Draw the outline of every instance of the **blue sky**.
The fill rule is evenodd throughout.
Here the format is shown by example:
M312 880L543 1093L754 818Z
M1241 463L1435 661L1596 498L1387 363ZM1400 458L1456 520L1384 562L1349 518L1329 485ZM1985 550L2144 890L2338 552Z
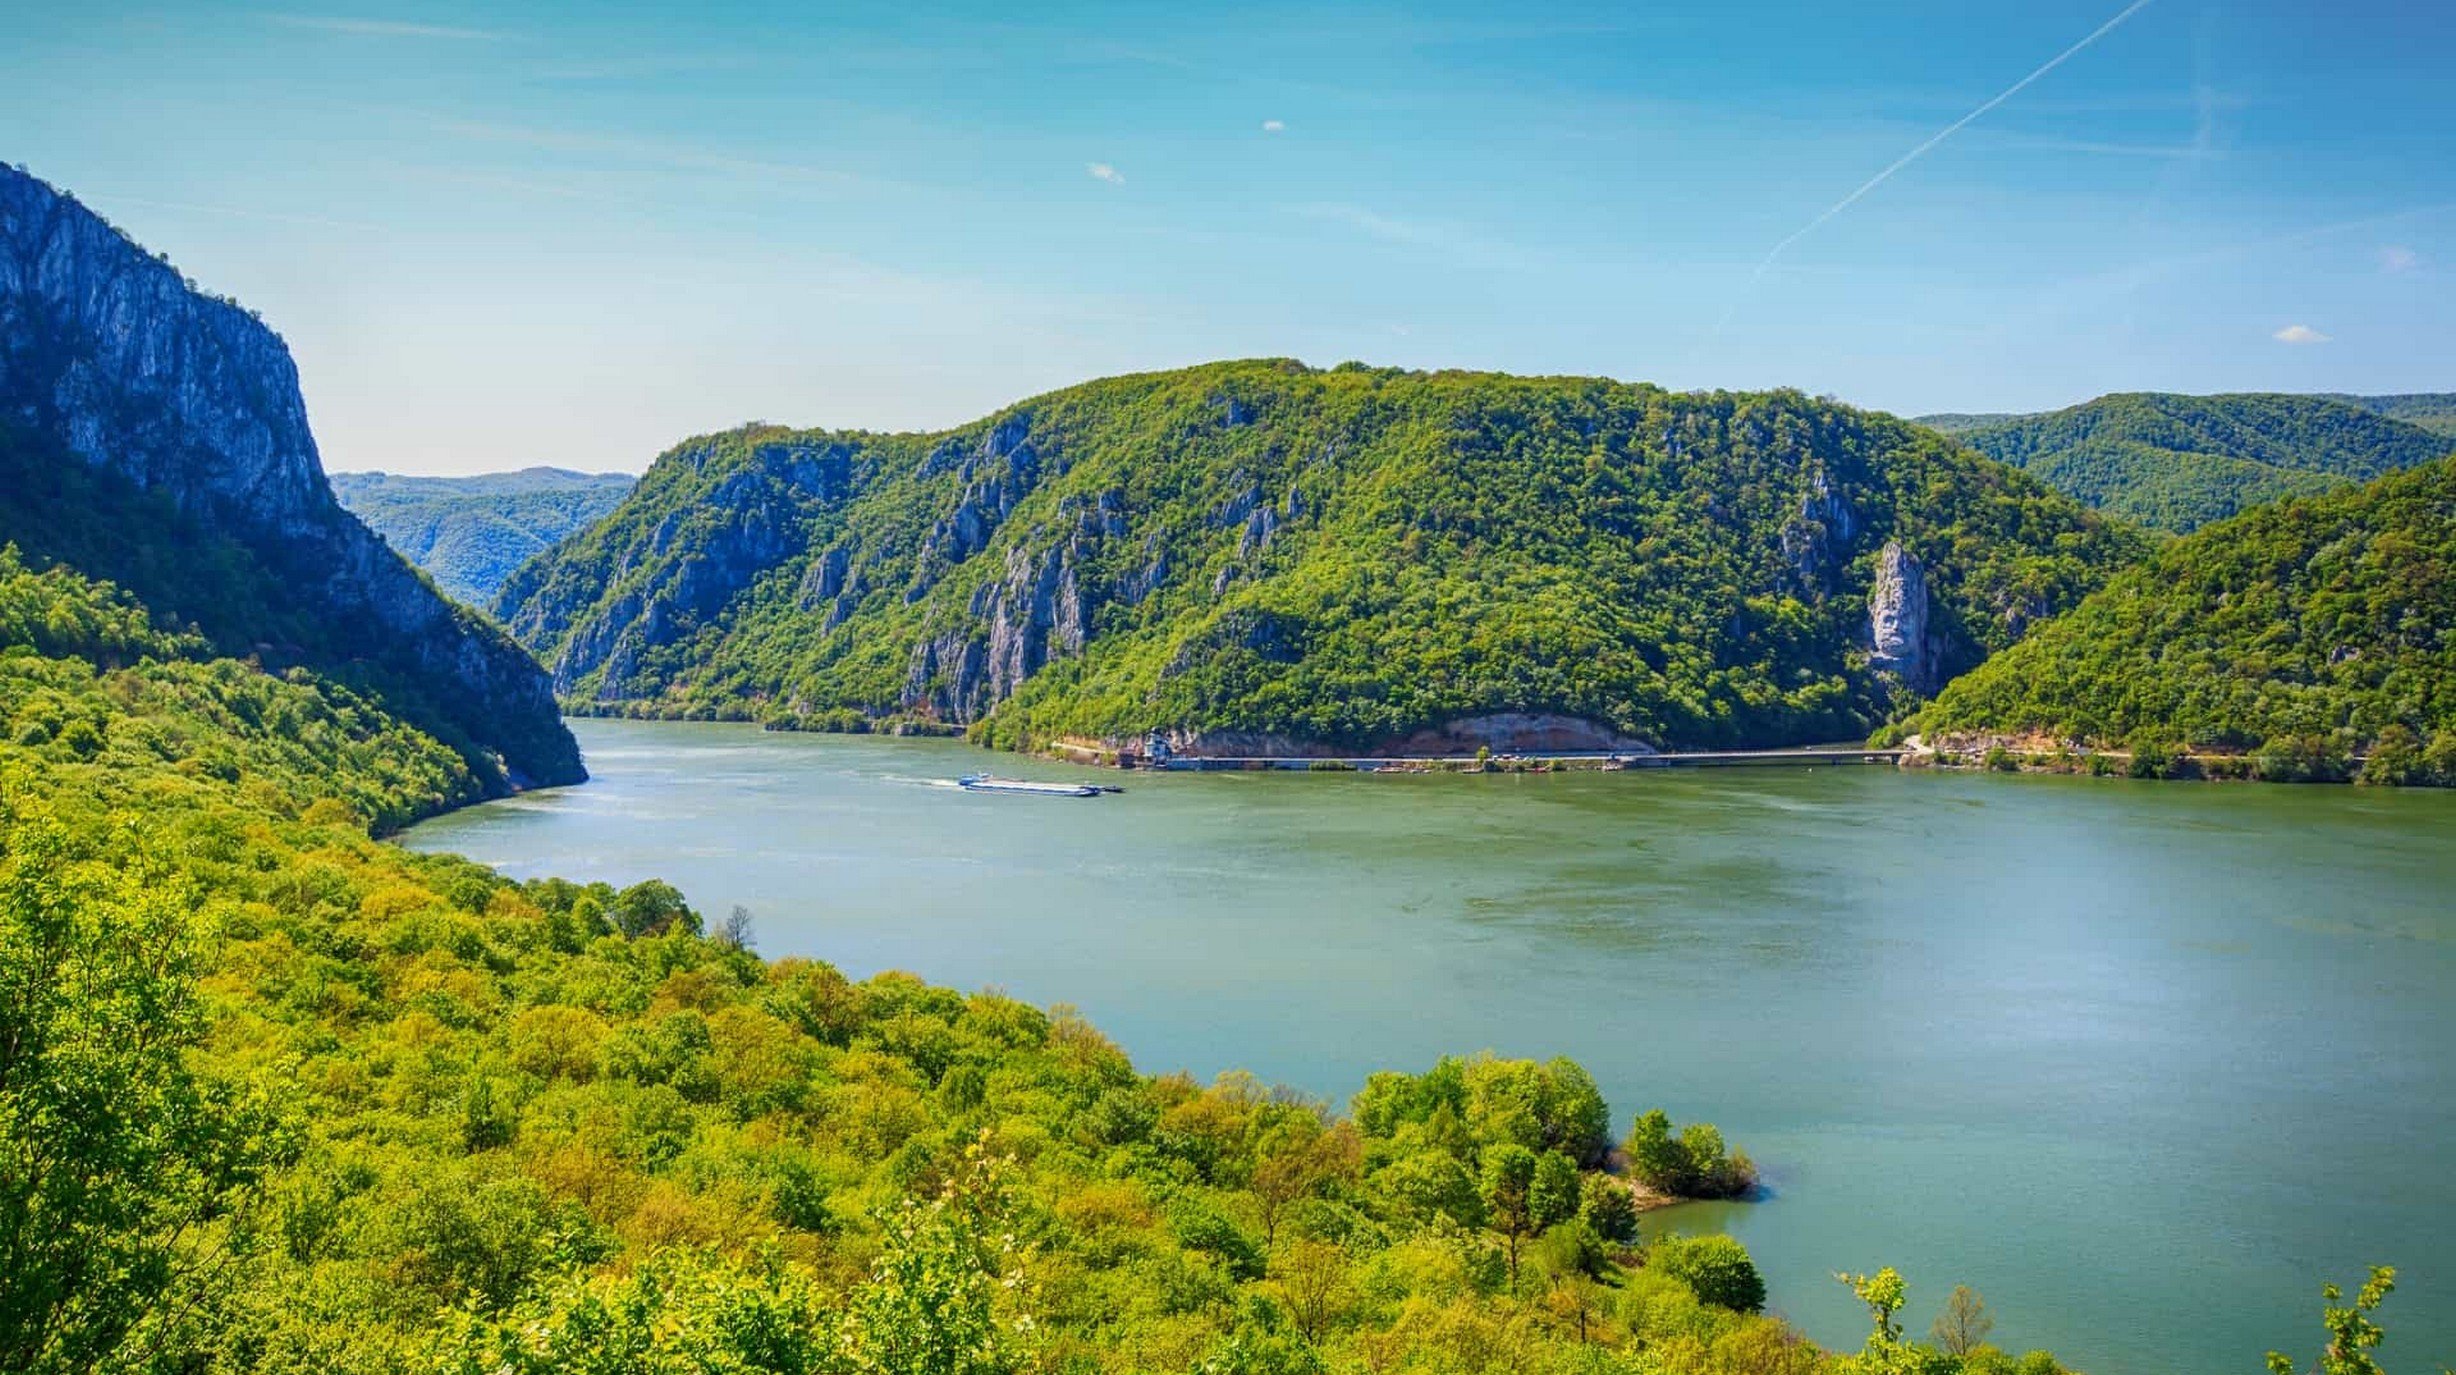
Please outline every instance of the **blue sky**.
M1405 6L452 4L25 4L0 49L0 153L75 193L202 282L255 305L292 343L329 468L468 472L537 462L635 470L680 436L749 420L878 428L938 427L1085 377L1241 355L1607 375L1680 387L1792 385L1899 412L2048 408L2114 389L2456 391L2456 6L2151 0L2026 86L2014 87L2119 15L2124 2ZM1884 170L1999 96L2004 99L1868 188Z

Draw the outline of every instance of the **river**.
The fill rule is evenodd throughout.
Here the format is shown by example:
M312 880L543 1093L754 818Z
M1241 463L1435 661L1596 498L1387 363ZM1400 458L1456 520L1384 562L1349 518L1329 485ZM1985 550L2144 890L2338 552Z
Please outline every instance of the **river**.
M763 733L745 726L575 721L594 782L469 809L416 827L407 844L461 852L519 877L675 881L712 920L748 907L762 953L821 955L858 978L888 968L1081 1009L1150 1071L1246 1069L1343 1104L1367 1073L1460 1052L1573 1056L1595 1072L1622 1129L1645 1106L1715 1122L1765 1169L1765 1199L1667 1210L1655 1225L1729 1230L1751 1247L1781 1311L1819 1340L1855 1348L1866 1320L1831 1272L1894 1265L1909 1277L1914 1335L1958 1282L1985 1294L2007 1348L2046 1347L2093 1374L2243 1375L2273 1346L2309 1357L2323 1280L2355 1284L2372 1261L2401 1267L2382 1355L2393 1369L2456 1360L2456 794L1901 772L1878 766L1480 776L1098 774L943 742ZM1088 800L965 794L944 781L985 765L1023 776L1124 782L1125 794Z

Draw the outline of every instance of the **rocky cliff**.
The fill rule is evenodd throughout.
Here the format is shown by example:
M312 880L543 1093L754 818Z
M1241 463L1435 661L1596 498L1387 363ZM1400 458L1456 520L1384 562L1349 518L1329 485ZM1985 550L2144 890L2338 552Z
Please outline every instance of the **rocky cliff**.
M335 501L323 475L292 361L281 339L244 307L200 293L177 272L66 195L20 170L0 166L0 437L14 490L5 537L38 556L64 559L191 619L228 652L347 678L460 750L495 788L562 783L583 778L576 747L559 720L545 673L500 631L451 604Z
M1915 695L1926 696L1936 689L1937 648L1930 630L1930 607L1924 566L1898 542L1888 542L1880 553L1869 604L1870 665Z
M594 710L825 724L912 718L968 728L987 742L1174 739L1224 749L1537 747L1571 739L1623 748L1778 744L1853 738L2095 586L2141 543L2036 483L1905 423L1787 392L1678 394L1600 379L1405 372L1261 360L1110 379L1038 397L950 433L889 435L755 427L689 440L660 459L614 514L515 573L496 610L554 668L558 690Z

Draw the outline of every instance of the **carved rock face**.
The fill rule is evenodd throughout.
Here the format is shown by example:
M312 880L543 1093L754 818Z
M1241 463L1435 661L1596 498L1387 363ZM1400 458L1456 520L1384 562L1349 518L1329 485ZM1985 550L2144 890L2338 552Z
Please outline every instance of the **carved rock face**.
M1882 551L1869 600L1869 622L1872 668L1922 696L1935 689L1936 655L1930 629L1930 602L1925 570L1918 560L1897 542L1889 541Z

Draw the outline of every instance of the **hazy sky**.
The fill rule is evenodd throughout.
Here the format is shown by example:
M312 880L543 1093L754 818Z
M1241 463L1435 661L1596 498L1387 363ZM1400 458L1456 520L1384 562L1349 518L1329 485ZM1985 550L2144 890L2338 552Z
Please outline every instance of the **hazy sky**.
M2114 389L2456 390L2456 4L2090 0L1542 6L723 4L136 4L0 0L0 155L70 190L208 286L256 306L296 351L328 468L456 472L541 463L635 470L681 436L757 418L806 425L934 428L1093 375L1240 356L1598 374L1683 387L1792 385L1895 411L2041 409Z

